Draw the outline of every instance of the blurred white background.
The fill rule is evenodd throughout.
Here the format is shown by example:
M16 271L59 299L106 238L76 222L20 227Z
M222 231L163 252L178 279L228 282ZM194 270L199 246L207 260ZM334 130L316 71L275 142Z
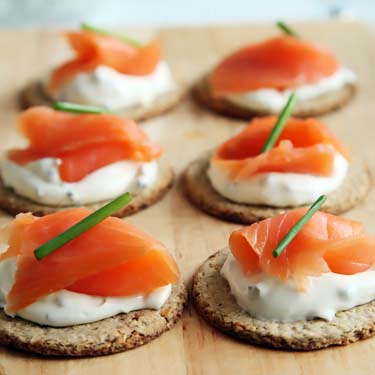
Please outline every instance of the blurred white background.
M129 25L155 25L160 26L210 24L282 19L294 20L301 19L322 19L334 16L335 17L361 19L375 24L375 0L187 0L183 1L173 0L0 0L0 27L18 27L41 26L55 27L66 26L75 26L84 21L104 26Z

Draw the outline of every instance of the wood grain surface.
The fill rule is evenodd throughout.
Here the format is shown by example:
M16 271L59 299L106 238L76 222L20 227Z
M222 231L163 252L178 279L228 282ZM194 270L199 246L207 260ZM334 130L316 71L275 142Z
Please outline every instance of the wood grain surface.
M105 357L77 359L55 359L38 357L4 348L0 348L0 375L27 374L47 375L84 374L96 375L111 374L207 374L286 375L304 374L331 375L335 374L368 375L375 373L373 354L375 350L375 338L345 347L305 353L276 351L255 347L236 341L221 334L211 328L189 307L180 323L169 332L147 345L132 351ZM318 41L332 48L342 62L358 73L360 90L354 102L339 112L324 117L325 121L342 140L351 147L352 152L366 159L374 172L375 162L375 122L374 118L375 98L375 37L369 26L356 23L306 23L294 25L305 38ZM226 245L228 234L238 226L211 218L191 206L184 198L178 183L162 202L128 219L164 242L175 254L187 283L197 266L209 255ZM4 31L0 31L0 49L2 53L0 61L0 150L20 145L23 141L16 131L15 122L18 111L16 101L17 93L26 82L44 75L50 69L69 55L69 51L59 33L50 31ZM225 54L244 43L275 35L279 32L271 25L234 26L232 27L163 29L156 32L165 45L166 58L170 63L178 81L187 87ZM191 159L221 142L240 128L245 123L217 116L199 107L188 97L170 113L147 122L144 127L148 134L163 145L166 155L178 174ZM352 218L363 220L371 233L375 233L375 200L373 190L368 200L346 215ZM129 30L130 34L148 38L153 33L148 30ZM11 219L3 213L0 217L0 224Z

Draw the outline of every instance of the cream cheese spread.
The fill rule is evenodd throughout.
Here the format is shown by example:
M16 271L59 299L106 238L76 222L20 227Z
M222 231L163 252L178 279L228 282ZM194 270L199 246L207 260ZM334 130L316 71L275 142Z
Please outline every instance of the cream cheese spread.
M42 204L56 206L66 206L88 204L112 199L127 191L136 194L139 190L152 185L156 180L158 173L158 166L157 161L148 162L146 163L130 161L120 161L107 165L92 172L77 182L65 182L60 179L58 167L62 160L55 158L42 158L22 166L17 164L5 157L0 162L0 174L5 186L12 188L17 193L22 196Z
M348 161L341 154L337 153L334 159L334 164L332 176L320 176L308 174L296 173L281 173L277 172L263 173L256 174L248 179L239 181L233 181L228 178L226 171L219 167L214 163L210 163L207 173L209 179L213 187L219 194L228 199L238 203L266 205L280 207L291 206L295 206L312 203L322 194L327 194L337 189L345 178L348 168Z
M290 95L294 92L297 98L297 104L302 103L341 89L347 84L356 82L356 77L354 73L347 68L341 67L331 76L324 78L313 84L302 85L292 89L280 90L270 88L258 89L244 93L224 95L228 101L243 107L253 108L255 107L272 114L278 114L286 104Z
M56 100L66 101L80 104L97 106L106 108L112 110L119 110L139 105L146 106L151 106L157 97L176 88L168 65L165 61L161 61L157 66L154 72L148 75L140 76L122 74L114 69L103 65L98 66L95 70L90 72L80 73L60 89L55 96Z
M269 275L257 273L252 276L246 276L237 260L230 254L224 264L221 271L222 276L228 281L231 292L240 306L252 316L258 319L288 322L318 318L330 321L334 318L336 313L372 301L375 297L375 268L352 275L344 275L328 272L316 277L309 277L309 286L305 293L298 291L292 281L285 283Z

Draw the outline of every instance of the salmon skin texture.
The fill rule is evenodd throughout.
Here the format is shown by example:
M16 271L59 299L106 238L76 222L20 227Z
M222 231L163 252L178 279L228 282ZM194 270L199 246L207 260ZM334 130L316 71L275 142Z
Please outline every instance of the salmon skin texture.
M349 275L365 271L374 265L375 259L375 238L366 234L363 225L359 222L321 212L317 212L307 223L277 259L273 257L272 252L280 241L292 227L306 212L307 208L300 208L259 222L235 231L230 235L229 242L230 250L241 266L246 275L250 275L262 272L277 278L285 282L293 278L299 290L304 290L308 287L307 276L318 276L327 272Z
M172 257L161 243L137 228L117 218L110 217L90 229L41 260L36 259L33 252L37 248L91 214L91 210L83 208L76 208L58 212L38 219L31 214L20 214L3 230L2 239L7 241L9 247L0 257L0 261L17 256L17 269L13 286L8 295L7 311L14 312L23 308L43 297L58 290L67 289L71 291L92 295L109 296L125 296L139 294L148 294L156 288L175 283L179 280L179 272L176 264Z
M211 163L224 170L230 180L237 181L245 180L256 174L272 172L291 173L301 173L322 176L330 176L333 171L335 154L339 153L350 161L350 155L348 151L332 133L319 121L315 119L306 119L290 118L285 125L275 145L271 150L261 153L262 149L277 120L274 116L253 119L244 130L219 146L211 159Z
M281 90L292 88L307 84L313 84L322 79L331 76L337 71L339 66L333 54L324 48L310 42L290 36L282 36L243 47L226 58L214 69L209 78L209 83L214 93L219 94L242 93L259 89L267 88Z
M141 47L135 47L121 40L108 36L104 36L94 32L84 30L80 31L67 32L64 34L69 44L75 53L75 57L57 68L52 73L47 88L47 92L53 94L77 75L83 73L92 71L100 65L110 67L123 74L141 76L151 74L155 69L162 57L162 51L161 44L157 41L153 41L146 45Z
M68 182L76 182L97 169L121 160L128 160L142 162L149 162L161 156L162 151L160 146L149 141L147 136L137 125L134 121L110 114L78 114L56 111L47 107L34 107L22 113L18 118L18 129L29 141L29 148L12 150L8 152L8 157L18 164L23 165L41 158L52 157L61 159L59 170L61 180Z

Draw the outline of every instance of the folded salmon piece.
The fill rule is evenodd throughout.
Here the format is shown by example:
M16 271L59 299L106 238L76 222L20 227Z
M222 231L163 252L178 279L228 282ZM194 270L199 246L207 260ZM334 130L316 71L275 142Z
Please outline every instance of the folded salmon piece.
M258 173L276 172L303 173L324 176L328 176L332 174L334 166L334 158L337 152L350 161L350 155L348 151L334 135L319 121L315 119L304 119L290 118L285 125L274 148L266 152L261 151L276 122L278 117L270 116L253 120L242 132L223 143L211 158L211 163L223 169L231 180L237 181L244 180Z
M261 272L271 275L285 282L291 279L295 281L300 290L307 289L307 276L317 276L330 271L336 273L348 275L365 271L375 264L375 238L365 233L363 225L359 222L321 212L317 212L304 226L296 236L277 258L273 257L272 252L280 241L289 231L292 227L306 212L307 208L299 208L259 222L235 231L231 235L229 241L230 250L241 266L244 272L249 275Z
M99 65L104 65L114 69L121 73L131 75L141 76L151 74L155 69L162 57L162 51L161 44L157 41L153 41L146 45L141 47L135 47L121 40L108 36L104 36L94 32L83 30L82 31L66 32L65 35L70 45L76 54L74 58L58 67L53 71L48 84L47 90L51 95L68 82L74 78L77 74L92 71Z
M8 295L7 311L14 312L27 306L49 294L62 289L93 295L108 296L125 296L137 294L147 294L159 287L176 283L179 278L179 272L176 264L172 257L161 243L137 228L117 218L110 217L101 222L41 260L36 259L33 252L38 247L66 230L93 212L82 207L58 212L38 219L30 214L19 214L5 230L9 248L0 257L0 261L17 256L17 270L15 276L15 281Z
M149 141L148 137L137 125L133 120L110 114L78 114L56 111L47 107L34 107L22 113L18 119L18 127L21 132L29 141L29 146L25 149L10 150L8 157L15 162L22 165L41 158L48 157L60 158L62 162L59 169L61 179L67 182L79 181L88 174L106 165L122 160L127 160L143 162L148 162L160 157L162 151L160 146Z
M214 69L209 78L209 84L215 93L219 94L241 93L259 89L269 88L281 90L290 89L307 84L312 84L335 73L339 67L337 60L331 52L313 43L290 36L282 36L243 47L226 58Z

